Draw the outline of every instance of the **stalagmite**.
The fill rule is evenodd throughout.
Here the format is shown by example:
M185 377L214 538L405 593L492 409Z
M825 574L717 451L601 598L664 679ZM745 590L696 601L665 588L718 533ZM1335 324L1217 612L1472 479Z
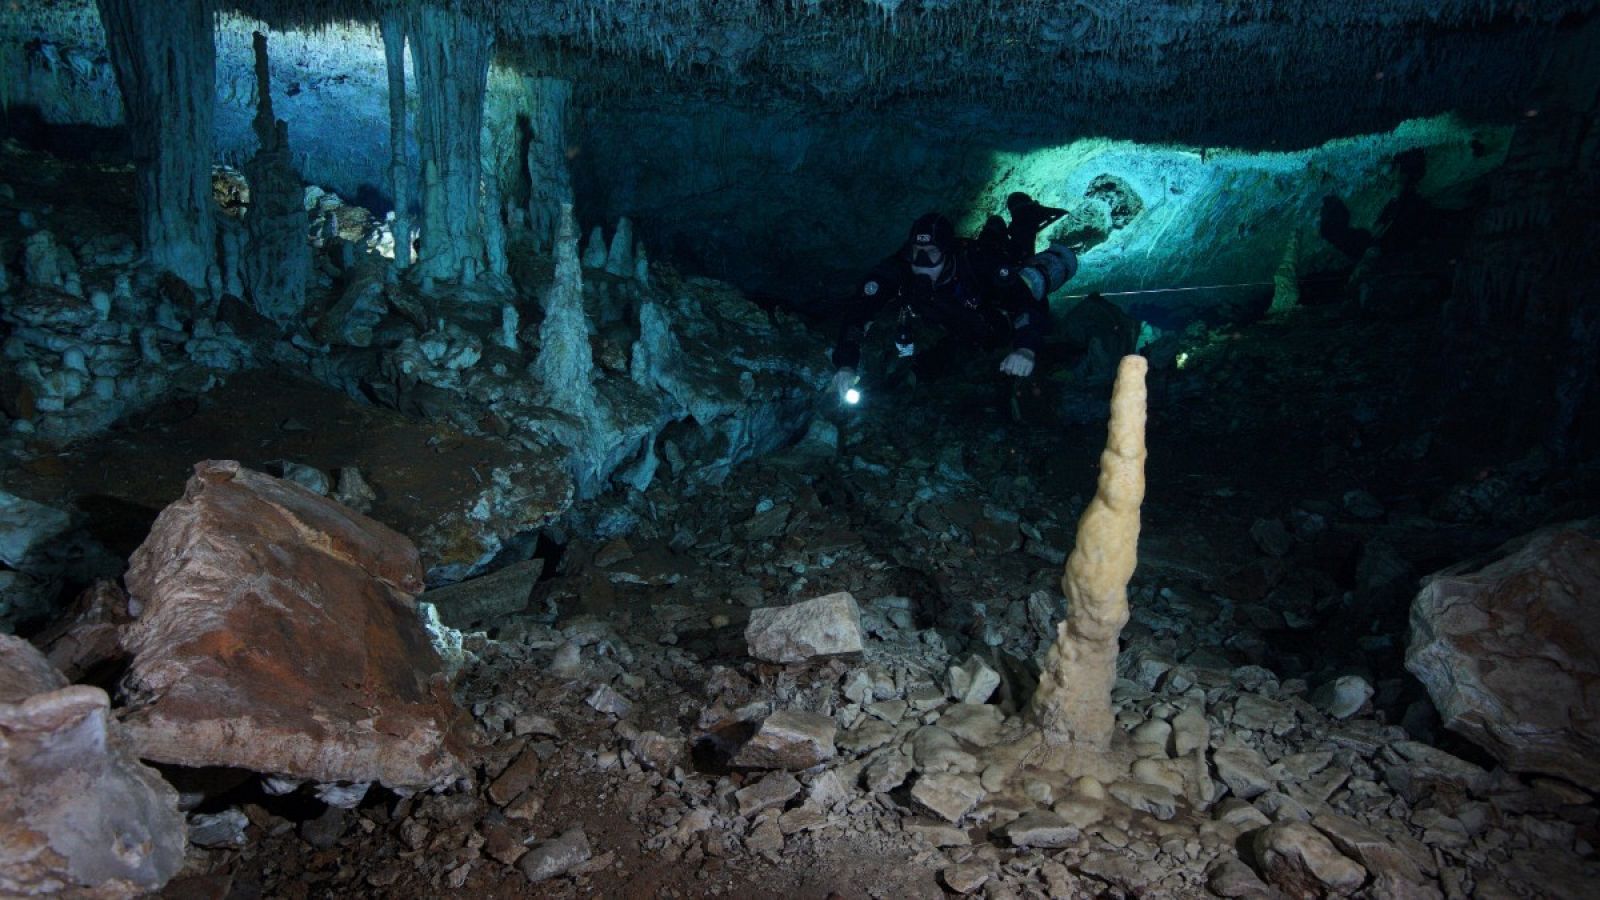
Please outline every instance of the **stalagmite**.
M502 306L501 325L499 336L499 342L502 347L514 351L518 350L518 343L517 334L519 323L519 316L515 306L509 303Z
M417 268L421 278L471 283L485 270L487 257L481 190L482 172L480 148L488 70L494 43L492 23L439 7L420 6L412 11L408 31L420 104L416 122L422 180L422 226Z
M254 33L255 70L257 85L258 109L253 124L259 143L257 152L243 167L251 189L251 200L245 219L246 242L242 260L245 288L258 312L283 326L299 318L304 308L311 261L305 235L306 225L302 182L292 163L285 122L274 118L271 96L266 35Z
M540 352L534 366L551 406L587 423L597 416L593 358L583 306L582 270L579 262L577 242L578 229L569 203L564 203L561 208L555 246L555 273L545 304L546 314L540 329Z
M1299 292L1297 271L1298 265L1298 232L1292 232L1286 244L1283 256L1274 275L1274 292L1269 311L1273 315L1299 306Z
M1048 744L1094 750L1109 749L1114 723L1110 695L1116 676L1118 637L1129 616L1126 589L1136 564L1144 479L1147 360L1138 356L1123 357L1113 390L1107 445L1101 457L1097 491L1079 523L1075 547L1066 564L1061 586L1070 603L1067 618L1058 626L1057 639L1048 652L1038 688L1032 702L1032 712Z
M528 90L531 99L529 144L527 150L527 169L530 180L529 223L536 249L550 249L559 221L561 203L573 195L566 154L567 136L567 110L572 83L561 79L543 77L529 79Z
M596 269L602 269L606 266L607 249L603 234L602 227L597 225L592 230L584 246L582 257L582 267Z
M641 242L636 245L635 254L634 279L642 285L648 285L650 281L649 272L649 260L644 244Z
M498 276L506 276L509 271L509 257L507 247L507 231L505 225L500 179L494 166L486 158L482 183L482 215L484 230L485 250L489 273Z
M142 247L153 265L172 272L195 288L205 287L215 270L211 180L215 74L212 2L204 0L175 4L157 4L142 0L97 0L106 32L108 53L120 88L136 173L135 192L139 209Z
M626 217L620 217L609 248L604 268L608 273L623 277L632 277L634 265L633 254L632 222Z
M392 226L394 238L394 263L397 270L409 267L412 261L411 251L410 188L411 175L407 144L408 140L404 57L406 34L404 13L398 10L390 10L381 17L380 28L385 49L390 121L390 179L394 205Z

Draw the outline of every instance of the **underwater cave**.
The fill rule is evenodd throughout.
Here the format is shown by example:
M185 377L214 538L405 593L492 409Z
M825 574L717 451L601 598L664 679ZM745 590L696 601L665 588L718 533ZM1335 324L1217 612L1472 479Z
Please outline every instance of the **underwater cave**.
M1239 0L10 0L0 23L0 896L839 898L1585 898L1600 877L1600 4L1591 0Z

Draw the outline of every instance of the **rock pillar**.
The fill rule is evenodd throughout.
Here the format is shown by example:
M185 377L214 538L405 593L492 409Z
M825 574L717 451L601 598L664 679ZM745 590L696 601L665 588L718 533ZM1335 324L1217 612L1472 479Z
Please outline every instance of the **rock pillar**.
M98 0L112 66L120 89L135 166L135 192L139 211L142 247L151 263L175 274L195 288L204 288L215 269L215 235L212 218L212 133L215 85L215 50L213 40L213 4L208 0L168 4L136 0Z

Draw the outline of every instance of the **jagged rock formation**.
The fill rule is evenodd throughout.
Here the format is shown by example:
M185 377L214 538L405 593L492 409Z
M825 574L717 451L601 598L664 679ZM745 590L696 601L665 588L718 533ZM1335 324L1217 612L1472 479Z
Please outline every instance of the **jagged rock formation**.
M423 209L417 273L420 277L471 284L484 272L489 260L484 215L498 215L498 209L484 209L482 190L481 132L484 120L484 99L495 34L486 21L467 15L454 7L419 4L411 9L406 34L411 50L419 101L416 120Z
M457 712L413 600L423 587L423 575L413 544L390 529L300 487L243 468L236 462L199 463L182 499L167 507L129 564L127 590L142 611L122 640L133 657L125 683L131 707L126 719L142 758L190 766L228 766L315 782L381 783L410 791L444 786L468 774L454 729Z
M71 685L28 642L0 633L0 894L10 897L58 895L103 900L137 897L161 888L183 865L186 833L176 791L154 770L140 763L121 726L111 715L109 698L103 690L91 686Z
M1600 711L1595 698L1600 686L1600 614L1593 603L1600 590L1600 519L1550 527L1503 546L1490 557L1446 569L1430 578L1412 605L1407 667L1425 684L1446 725L1481 746L1515 771L1539 772L1575 781L1591 790L1600 789Z
M306 238L306 214L302 182L292 163L286 123L273 116L266 35L256 31L253 37L258 104L254 127L259 144L256 154L243 167L250 186L250 202L244 221L246 236L243 259L244 281L251 302L259 313L282 326L298 317L304 309L311 260Z
M1129 617L1127 586L1136 565L1139 528L1139 508L1144 496L1146 360L1135 355L1123 358L1113 390L1106 448L1102 455L1096 493L1080 521L1075 545L1062 578L1062 589L1068 599L1068 616L1058 626L1056 640L1047 654L1040 682L1032 701L1032 712L1048 743L1101 751L1110 747L1114 721L1110 698L1117 671L1118 638Z
M211 206L212 128L214 104L215 54L213 39L213 2L198 0L171 9L137 0L98 0L110 57L117 76L136 168L136 193L140 211L142 248L154 266L173 272L194 288L204 288L216 274Z

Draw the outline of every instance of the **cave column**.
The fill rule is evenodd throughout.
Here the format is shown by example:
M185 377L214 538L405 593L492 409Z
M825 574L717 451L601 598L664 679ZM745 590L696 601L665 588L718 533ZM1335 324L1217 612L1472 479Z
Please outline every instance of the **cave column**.
M451 10L426 5L413 8L408 29L419 99L417 133L422 181L421 243L416 268L422 277L471 283L484 271L487 256L482 204L482 167L480 150L487 76L495 38L492 23Z
M250 189L250 203L245 218L246 243L243 261L246 291L258 312L283 326L300 318L306 304L306 289L312 262L306 238L306 217L303 182L293 165L285 121L275 119L271 98L267 37L258 31L253 36L258 107L253 123L259 149L243 167Z
M541 251L551 248L558 225L561 205L572 201L572 188L566 153L567 142L568 108L572 87L568 80L548 77L529 78L527 88L530 99L530 138L527 150L527 167L530 183L528 216L535 247Z
M406 21L403 11L391 10L380 18L380 31L385 48L390 122L390 179L394 206L393 231L395 268L405 270L411 263L410 181L411 175L408 154L407 106L405 64Z
M192 286L202 289L216 272L211 179L215 78L214 15L211 0L193 0L172 4L135 0L97 0L112 65L119 85L134 162L142 247L151 264L177 275Z

